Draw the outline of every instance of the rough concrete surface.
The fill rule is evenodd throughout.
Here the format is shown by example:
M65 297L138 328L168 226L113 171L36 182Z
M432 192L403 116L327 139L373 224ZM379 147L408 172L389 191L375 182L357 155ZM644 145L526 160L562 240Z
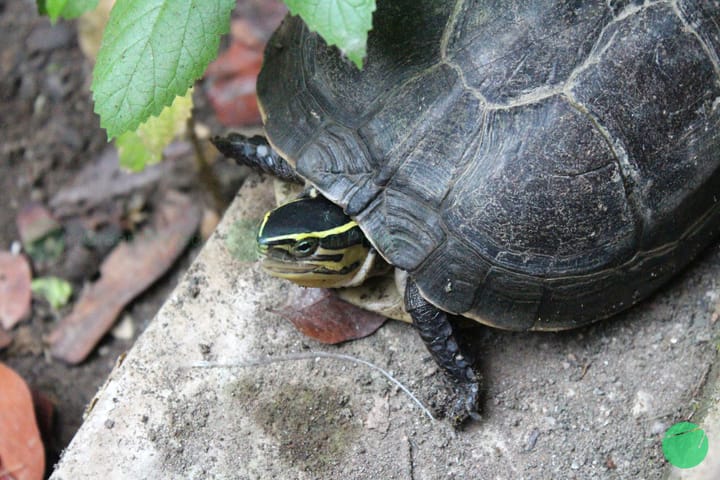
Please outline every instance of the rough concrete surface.
M656 479L671 474L660 447L664 430L673 423L691 418L702 423L703 413L717 409L717 387L706 380L716 376L709 366L715 361L719 329L713 318L719 299L720 247L715 245L685 273L648 301L618 317L580 330L557 333L507 333L473 326L464 332L477 348L484 375L484 420L459 433L441 420L430 420L406 394L375 369L346 359L312 356L315 351L356 357L388 371L433 410L444 403L444 381L410 325L390 321L371 337L337 346L325 346L302 336L272 309L285 297L286 285L265 275L251 259L251 249L237 248L238 237L273 203L270 184L258 181L243 188L214 235L162 310L102 389L86 420L52 475L53 480L152 478L319 479L425 479L448 478L517 479ZM682 478L720 478L694 475L704 464ZM712 451L705 463L717 462L719 453ZM710 446L720 444L720 437L710 437Z

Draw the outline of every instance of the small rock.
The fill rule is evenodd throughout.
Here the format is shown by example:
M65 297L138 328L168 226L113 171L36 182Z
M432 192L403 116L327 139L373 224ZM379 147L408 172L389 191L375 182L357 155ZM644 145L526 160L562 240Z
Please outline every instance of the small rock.
M200 351L203 356L204 357L208 356L211 352L212 347L208 344L201 343L199 346Z
M28 37L26 41L26 46L30 51L37 52L49 51L65 47L72 41L72 32L68 26L62 23L52 25L43 25L34 29Z
M373 407L369 412L365 421L365 427L371 430L376 430L380 432L386 432L389 426L389 402L387 397L378 397L375 398Z
M650 411L650 407L652 403L652 396L648 393L641 390L637 392L635 397L635 401L631 409L631 412L634 417L638 417Z
M22 325L14 330L14 338L12 348L13 354L22 356L25 355L39 356L43 354L44 346L42 340L36 335L34 335L30 327L25 325Z
M527 453L533 450L535 446L540 435L540 433L539 429L535 428L529 433L528 438L524 449Z
M21 77L20 87L18 93L19 98L25 100L34 100L37 95L37 83L35 77L28 75Z
M40 94L42 95L38 95L33 104L33 114L38 115L43 112L44 109L47 102L47 98L44 95Z
M114 427L114 423L116 423L111 419L106 419L105 423L104 421L104 425L107 429L111 429Z
M63 125L60 129L60 136L63 143L69 147L75 150L81 150L84 145L84 141L81 135L76 129Z
M80 243L69 243L69 247L66 251L63 266L64 277L68 280L75 281L82 283L93 276L98 271L98 267L103 258L94 250L86 247Z
M659 421L655 421L652 425L650 430L651 434L656 435L662 434L667 428L667 425L663 422Z
M60 101L67 95L68 91L67 86L63 82L61 78L56 74L49 74L45 77L44 88L50 100L57 102Z
M557 419L551 416L545 416L544 418L543 416L544 429L547 430L554 430L557 425Z
M710 342L711 338L710 334L707 332L703 332L698 334L695 338L695 343L697 344Z
M135 331L134 323L132 317L129 315L124 315L120 321L117 324L111 331L112 336L117 339L122 340L130 340L133 338Z

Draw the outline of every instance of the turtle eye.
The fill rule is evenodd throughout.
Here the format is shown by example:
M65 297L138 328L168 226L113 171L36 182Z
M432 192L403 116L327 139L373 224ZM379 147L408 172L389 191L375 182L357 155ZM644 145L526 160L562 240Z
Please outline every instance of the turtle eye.
M310 255L315 252L318 246L318 240L315 238L306 238L295 243L292 248L292 253L297 257L305 257Z

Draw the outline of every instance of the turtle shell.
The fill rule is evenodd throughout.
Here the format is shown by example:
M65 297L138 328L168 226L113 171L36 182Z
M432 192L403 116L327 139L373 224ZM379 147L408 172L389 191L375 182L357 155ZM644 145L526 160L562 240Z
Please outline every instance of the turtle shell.
M381 0L375 13L365 66L360 71L294 17L288 17L270 40L257 87L268 138L308 181L355 219L385 260L410 274L426 299L441 309L502 328L517 330L554 330L574 327L613 315L649 295L699 253L720 232L720 2L666 2L486 1Z

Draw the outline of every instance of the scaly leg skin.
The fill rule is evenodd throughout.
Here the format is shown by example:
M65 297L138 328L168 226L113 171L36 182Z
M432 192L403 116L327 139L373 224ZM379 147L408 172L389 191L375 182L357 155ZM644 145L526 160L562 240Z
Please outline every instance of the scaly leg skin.
M260 136L247 137L237 133L230 133L225 137L215 136L211 141L221 153L227 157L235 159L240 164L248 166L258 171L270 174L281 180L294 183L305 184L305 180L297 174L294 168L276 152L272 148L264 137Z
M463 354L453 334L453 328L448 319L448 314L434 306L422 297L416 285L412 280L408 279L405 294L405 304L407 312L412 316L413 322L428 350L436 362L449 376L455 387L455 398L448 414L457 428L470 418L479 420L479 387L480 378L473 368L467 356Z

